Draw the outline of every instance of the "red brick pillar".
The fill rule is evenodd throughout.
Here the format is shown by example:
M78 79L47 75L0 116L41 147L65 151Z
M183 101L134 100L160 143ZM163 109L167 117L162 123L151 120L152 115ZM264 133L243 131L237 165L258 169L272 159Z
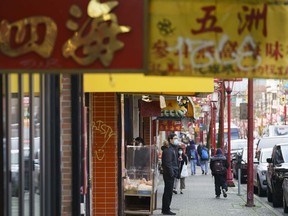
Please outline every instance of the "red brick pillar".
M144 139L145 139L144 141L146 145L150 145L151 144L150 131L151 130L150 119L152 117L144 117L143 120L144 128L143 126L144 130Z
M118 215L118 188L117 181L118 183L117 174L118 165L117 156L117 136L120 132L117 127L117 118L118 112L117 95L114 93L92 93L92 120L91 127L92 135L92 148L93 154L92 158L93 162L92 166L93 168L92 195L93 194L93 216L105 215L109 216Z

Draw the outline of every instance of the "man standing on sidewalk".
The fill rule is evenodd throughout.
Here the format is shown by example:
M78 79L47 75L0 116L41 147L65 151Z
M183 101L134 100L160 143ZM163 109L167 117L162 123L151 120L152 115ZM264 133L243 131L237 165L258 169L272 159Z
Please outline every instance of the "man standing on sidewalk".
M179 169L176 155L174 149L172 145L177 145L178 138L176 134L172 133L168 136L168 146L162 146L162 151L163 149L162 156L162 165L163 171L164 187L164 191L162 199L162 214L167 215L175 215L177 214L170 211L170 206L172 199L173 192L174 180L178 175Z

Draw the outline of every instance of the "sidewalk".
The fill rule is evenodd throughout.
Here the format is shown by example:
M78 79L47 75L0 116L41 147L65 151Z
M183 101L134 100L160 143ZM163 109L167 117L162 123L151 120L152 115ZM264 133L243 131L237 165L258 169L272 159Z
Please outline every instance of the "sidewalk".
M241 185L240 190L241 188L240 195L238 195L238 190L237 183L234 179L235 187L229 187L227 194L229 196L225 199L222 194L220 199L215 199L214 180L210 173L210 169L208 175L203 175L199 167L197 167L197 174L193 176L189 176L185 179L186 189L182 192L185 194L173 194L171 206L171 211L175 212L178 216L208 216L206 215L215 216L238 215L245 216L256 215L263 216L267 215L272 216L272 215L277 216L282 215L270 206L262 201L254 194L254 203L255 207L246 207L247 195L243 188L247 186ZM153 213L153 215L162 215L161 213L162 197L164 188L164 184L162 175L159 176L159 181L157 197L157 209ZM188 167L190 171L190 166L188 166Z

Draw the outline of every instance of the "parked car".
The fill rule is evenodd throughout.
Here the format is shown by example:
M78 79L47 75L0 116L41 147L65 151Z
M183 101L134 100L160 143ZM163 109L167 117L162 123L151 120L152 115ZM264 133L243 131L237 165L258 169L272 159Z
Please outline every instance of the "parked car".
M264 149L261 149L258 158L256 155L256 160L254 160L253 173L253 180L255 192L257 192L258 196L264 196L266 195L267 187L267 182L266 177L267 167L268 163L267 163L266 159L271 157L272 152L272 148L263 148Z
M40 194L40 150L39 148L36 152L34 160L34 185L35 193Z
M288 135L288 125L269 125L263 129L263 134L267 136L283 136Z
M267 198L269 202L272 202L274 207L278 207L282 206L283 202L283 192L282 185L284 177L288 171L288 143L279 143L281 144L276 144L273 148L271 158L267 158L267 160L268 164L266 177L267 181Z
M243 148L237 152L236 159L234 160L232 160L232 169L233 177L236 179L238 179L238 170L239 168L238 163L239 157L241 160L241 164L240 168L241 172L241 177L240 182L242 183L246 183L247 181L247 174L248 156L248 149L249 148L245 147ZM255 161L255 148L253 151L253 158Z
M240 170L241 170L240 182L243 183L245 183L247 180L247 147L237 151L236 157L233 161L232 159L232 169L233 177L236 179L238 179L238 173L239 169L238 160L241 160Z
M259 154L261 149L264 148L273 148L275 144L282 143L288 143L288 136L272 136L270 137L264 137L260 138L257 144L256 145L256 156L257 158Z
M11 151L11 178L12 188L11 186L12 192L12 196L18 196L19 188L19 150L14 149L12 150ZM24 189L27 190L29 189L29 173L28 169L29 157L29 148L24 148L23 153L24 151Z
M232 140L230 141L231 145L231 160L236 159L237 152L242 150L243 148L247 147L247 139L234 139L236 140ZM225 145L225 149L227 149L227 145Z
M288 198L288 176L286 173L284 176L283 184L282 182L283 196L283 209L285 213L288 213L288 204L287 206Z
M12 186L11 188L12 192L12 196L18 196L19 186L19 155L18 150L11 150L11 178Z

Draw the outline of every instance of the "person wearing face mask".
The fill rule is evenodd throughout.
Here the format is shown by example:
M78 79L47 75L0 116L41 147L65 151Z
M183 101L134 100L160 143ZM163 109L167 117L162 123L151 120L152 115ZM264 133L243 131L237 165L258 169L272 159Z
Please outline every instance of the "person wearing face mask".
M177 157L178 151L176 154L175 151L174 146L176 146L177 142L177 140L175 143L176 138L178 141L177 135L173 133L171 133L168 137L168 145L163 145L161 149L162 149L162 166L163 170L164 188L164 192L162 198L162 214L167 215L176 215L176 213L172 212L171 213L170 207L172 199L173 191L174 180L179 174L179 170Z
M181 147L179 147L178 150L178 155L179 172L178 176L177 176L175 188L176 192L178 191L179 181L180 183L180 194L183 194L183 189L185 189L185 177L183 176L181 176L181 174L184 164L187 166L188 162L188 159L185 153L184 154L184 149Z
M177 158L178 158L178 148L179 148L181 143L180 142L178 137L175 133L175 136L173 138L172 147L174 151ZM178 183L178 181L180 178L180 171L179 171L177 176L175 176L173 189L173 193L176 194L178 193L176 188ZM179 165L180 163L178 159L177 160L177 164L178 168L181 166Z

